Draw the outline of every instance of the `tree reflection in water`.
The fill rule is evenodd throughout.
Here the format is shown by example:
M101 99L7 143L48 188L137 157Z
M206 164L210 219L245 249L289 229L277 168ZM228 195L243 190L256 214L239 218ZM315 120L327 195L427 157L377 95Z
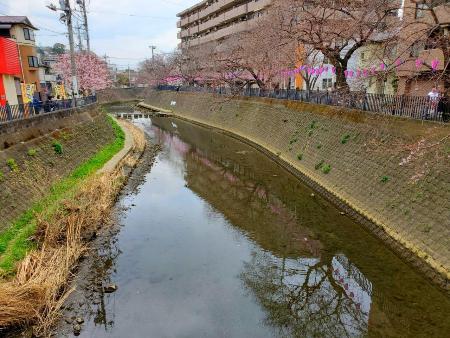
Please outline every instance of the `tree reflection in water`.
M263 307L267 310L267 317L266 324L278 328L282 336L309 337L332 337L363 336L367 333L370 305L370 290L365 290L371 283L364 279L364 285L360 285L352 276L356 274L363 278L357 269L348 262L345 256L337 256L326 262L320 259L310 258L291 259L287 258L278 258L267 252L253 251L251 260L245 263L241 278L250 292L254 294Z

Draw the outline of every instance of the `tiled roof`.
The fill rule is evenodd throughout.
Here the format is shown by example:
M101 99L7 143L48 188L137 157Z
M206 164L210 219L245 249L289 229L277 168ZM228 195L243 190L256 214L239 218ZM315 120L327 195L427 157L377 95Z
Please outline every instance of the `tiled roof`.
M39 30L34 26L32 24L26 16L0 16L0 24L22 24L27 26L35 30Z

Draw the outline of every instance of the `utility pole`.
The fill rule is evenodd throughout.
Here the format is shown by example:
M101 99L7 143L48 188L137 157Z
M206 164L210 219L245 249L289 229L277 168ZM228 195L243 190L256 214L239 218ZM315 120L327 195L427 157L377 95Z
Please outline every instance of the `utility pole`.
M81 34L81 29L80 25L77 25L76 29L77 29L78 45L78 49L81 53L83 50L83 44Z
M130 67L128 63L128 75L129 83L129 87L131 87L131 76Z
M154 62L154 51L157 47L153 45L149 46L150 50L151 48L152 58L152 62Z
M46 6L50 9L54 11L60 10L63 12L60 16L60 21L65 22L67 26L68 32L70 51L71 66L72 84L72 92L73 106L76 107L76 98L78 95L78 86L76 65L75 56L74 38L73 34L72 15L72 11L70 7L70 0L59 0L60 8L58 8L53 4Z
M83 13L84 25L86 36L87 50L89 54L90 52L90 40L88 24L87 12L86 8L86 4L85 0L77 0L77 2L80 6Z

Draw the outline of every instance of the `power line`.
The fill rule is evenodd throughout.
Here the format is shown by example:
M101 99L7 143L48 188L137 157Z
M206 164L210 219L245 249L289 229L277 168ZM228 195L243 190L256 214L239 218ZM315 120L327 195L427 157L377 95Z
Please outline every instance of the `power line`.
M123 16L135 17L144 18L154 19L163 20L170 20L174 19L172 17L168 17L152 16L136 14L128 13L122 13L118 12L101 10L101 11L94 10L90 10L87 12L105 14L109 14Z
M66 35L66 33L56 31L45 27L40 25L36 25L36 26L39 30L43 30L47 31L61 35ZM0 11L0 15L10 16L11 15L1 12ZM33 21L35 21L34 18Z

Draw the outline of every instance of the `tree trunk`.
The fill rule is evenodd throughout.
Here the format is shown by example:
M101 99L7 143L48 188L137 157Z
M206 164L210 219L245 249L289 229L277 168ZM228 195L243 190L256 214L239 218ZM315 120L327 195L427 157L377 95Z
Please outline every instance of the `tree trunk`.
M336 89L340 91L344 91L349 92L350 90L349 86L346 79L345 72L347 68L347 64L345 64L339 63L335 65L336 69Z

